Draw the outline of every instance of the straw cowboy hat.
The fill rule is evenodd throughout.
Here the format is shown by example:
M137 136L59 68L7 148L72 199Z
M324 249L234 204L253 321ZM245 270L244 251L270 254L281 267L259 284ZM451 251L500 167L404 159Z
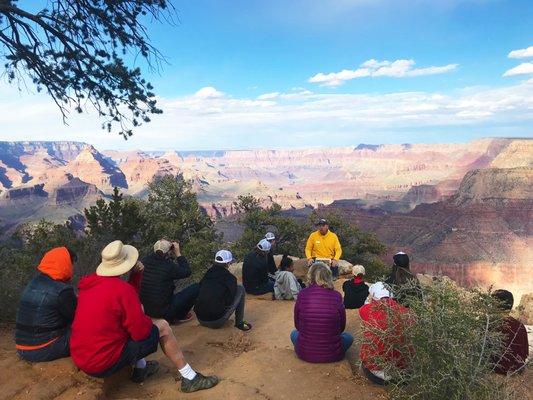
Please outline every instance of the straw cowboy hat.
M138 250L134 247L130 245L124 245L119 239L108 244L101 252L102 260L96 270L96 274L100 276L119 276L131 270L138 261Z

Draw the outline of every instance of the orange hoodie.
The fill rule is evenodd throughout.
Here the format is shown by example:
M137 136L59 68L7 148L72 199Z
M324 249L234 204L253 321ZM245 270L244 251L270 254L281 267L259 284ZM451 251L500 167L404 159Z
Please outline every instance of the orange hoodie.
M71 281L73 274L73 267L69 251L66 247L58 247L47 252L42 259L40 265L38 266L38 270L55 280L64 281Z

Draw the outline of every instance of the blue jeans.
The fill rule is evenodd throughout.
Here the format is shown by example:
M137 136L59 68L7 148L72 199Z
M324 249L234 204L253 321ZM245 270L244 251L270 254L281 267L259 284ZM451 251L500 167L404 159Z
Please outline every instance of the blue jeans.
M274 293L274 281L269 278L269 280L261 285L253 289L247 290L248 295L249 294L256 295L262 295L270 292Z
M341 341L344 354L351 346L354 340L353 336L350 333L344 332L340 334L341 338ZM292 342L295 347L296 345L299 334L298 330L293 330L290 335L291 342Z
M170 323L180 320L184 319L190 311L194 305L199 294L200 287L197 283L191 285L179 292L174 294L171 300L170 306L165 319Z
M109 376L119 371L124 367L133 365L139 360L157 351L159 340L159 330L154 324L149 336L146 340L138 341L128 340L122 351L120 358L116 363L100 373L96 374L90 374L100 378Z
M18 353L21 359L32 362L43 362L55 360L61 358L69 357L70 353L69 343L70 337L71 332L69 328L64 335L60 337L52 343L47 346L40 349L32 350L17 350Z

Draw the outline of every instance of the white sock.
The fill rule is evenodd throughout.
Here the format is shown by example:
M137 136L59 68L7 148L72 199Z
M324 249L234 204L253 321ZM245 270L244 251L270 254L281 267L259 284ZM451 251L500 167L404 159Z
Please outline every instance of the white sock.
M139 360L138 360L135 365L135 368L143 369L147 367L146 366L147 364L145 359L143 358Z
M189 364L186 364L183 368L179 369L179 372L183 378L190 380L192 380L196 377L196 373Z

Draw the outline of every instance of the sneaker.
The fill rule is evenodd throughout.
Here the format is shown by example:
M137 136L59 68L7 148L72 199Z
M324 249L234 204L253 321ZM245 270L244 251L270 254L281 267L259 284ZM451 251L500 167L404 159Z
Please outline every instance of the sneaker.
M240 324L236 324L235 327L240 330L243 331L248 331L252 329L252 324L249 323L245 321L243 321L243 323L239 325Z
M146 361L146 368L133 368L131 377L131 381L135 383L140 383L144 382L144 380L153 375L159 370L159 363L156 361Z
M194 317L192 313L193 312L189 312L185 317L185 318L178 320L179 323L183 323L191 321Z
M219 381L218 377L214 376L204 376L200 373L197 372L195 378L191 380L182 377L181 391L185 393L190 393L195 392L201 390L209 389L217 385Z

